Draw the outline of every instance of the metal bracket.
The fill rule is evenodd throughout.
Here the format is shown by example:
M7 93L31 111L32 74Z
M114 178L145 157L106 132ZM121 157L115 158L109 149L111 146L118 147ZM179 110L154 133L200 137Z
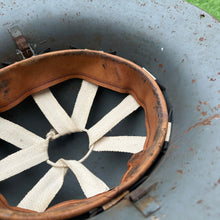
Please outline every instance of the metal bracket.
M155 196L151 195L151 192L154 191L157 186L157 183L156 183L152 185L147 189L145 189L141 187L138 189L132 192L129 197L133 205L146 217L148 217L149 216L155 212L160 209L160 205L158 201L156 201L156 200L158 196Z
M34 52L29 43L27 43L27 42L23 35L18 26L13 26L13 27L8 29L8 30L16 44L20 54L22 55L23 59L29 58L30 57L34 55Z

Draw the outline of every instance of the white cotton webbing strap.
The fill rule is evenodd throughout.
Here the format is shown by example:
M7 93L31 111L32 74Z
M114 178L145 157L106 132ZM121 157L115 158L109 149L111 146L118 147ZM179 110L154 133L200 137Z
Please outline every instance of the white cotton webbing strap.
M77 161L60 159L54 164L61 167L52 167L46 174L28 193L18 205L19 207L36 211L41 212L45 211L45 210L58 192L62 186L67 169L65 166L69 167L75 175L86 197L90 197L109 190L108 186L101 180L92 173L83 165Z
M121 152L134 153L132 154L137 153L143 150L144 142L145 144L146 137L138 136L116 136L112 137L104 137L102 138L94 144L93 152L94 151L99 151L97 152L106 151Z
M26 195L18 205L18 207L28 209L39 212L43 212L48 206L62 186L63 184L65 175L67 171L67 168L58 168L52 167L40 180ZM60 159L56 164L59 165L63 165L63 163Z
M32 146L34 144L44 141L44 139L24 128L19 125L12 122L1 117L0 118L0 138L18 147L19 148L24 148Z
M98 89L98 86L83 80L82 83L81 87L78 94L75 104L72 115L72 119L76 125L79 129L83 129L87 126L86 125L90 111L91 108Z
M80 131L76 126L72 120L67 114L57 101L49 89L47 89L33 95L33 97L36 103L39 107L47 119L54 128L59 134L66 134L68 133Z
M97 194L105 192L109 190L109 187L100 179L96 176L84 166L84 165L77 161L73 160L65 160L66 165L70 168L75 175L79 183L82 190L87 198L90 197L97 195Z
M134 98L130 95L128 95L122 102L113 109L98 122L92 127L87 131L87 133L89 137L89 142L90 146L102 137L116 125L122 120L134 111L139 107L139 105Z
M44 141L24 149L20 150L19 151L8 156L0 161L0 181L1 181L13 176L41 163L42 162L48 159L48 152L47 154L48 142Z

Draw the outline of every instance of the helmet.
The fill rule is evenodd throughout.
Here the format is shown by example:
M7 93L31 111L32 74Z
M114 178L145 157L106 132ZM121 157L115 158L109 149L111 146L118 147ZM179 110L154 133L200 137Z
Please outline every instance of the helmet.
M12 154L0 161L0 169L4 168L0 175L0 182L44 161L51 165L50 169L26 195L16 207L11 207L6 201L4 197L0 195L0 218L7 219L22 219L26 218L33 219L59 219L73 217L87 212L98 207L102 207L115 199L125 196L131 186L140 179L155 160L161 150L167 133L168 117L165 100L159 87L149 72L134 63L120 57L100 51L76 49L49 53L32 57L11 65L0 70L0 112L4 112L16 106L29 96L32 97L54 129L45 134L46 138L40 137L19 125L1 117L0 138L20 148L18 152ZM109 151L134 153L127 164L128 168L124 174L119 185L111 189L99 178L92 173L82 164L93 151ZM74 132L86 132L89 139L89 150L81 160L69 160L62 158L56 161L51 161L48 154L49 142ZM98 88L99 86L121 93L128 94L121 103L114 108L98 122L90 128L86 128L89 113ZM148 137L123 136L102 137L111 129L139 107L143 107L145 114L145 123ZM79 78L83 80L71 117L65 112L51 92L49 87L74 78ZM74 173L87 199L71 200L60 203L47 209L48 206L63 184L65 175L68 169Z

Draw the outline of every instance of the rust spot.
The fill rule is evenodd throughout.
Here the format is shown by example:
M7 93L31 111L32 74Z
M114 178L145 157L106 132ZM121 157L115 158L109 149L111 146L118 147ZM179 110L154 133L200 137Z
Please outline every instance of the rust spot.
M216 149L218 151L220 151L220 147L217 146Z
M203 41L204 39L205 38L201 37L200 36L199 41Z
M159 68L163 68L163 64L159 64L159 66L158 64Z
M203 201L204 200L199 200L198 199L197 204L201 204Z
M213 26L210 25L206 25L211 28Z
M218 90L218 93L220 93L220 90Z
M170 189L172 190L176 189L176 186L175 186Z
M178 170L176 171L180 174L183 174L183 171L182 170Z
M198 101L201 106L202 102L200 101Z
M192 79L192 83L195 83L196 80L194 79Z
M200 111L200 105L197 105L196 109L198 110L196 111Z
M163 70L163 73L166 73L166 70Z
M201 112L203 116L206 116L207 114L207 112Z
M213 108L217 111L220 106L220 105L216 106Z
M220 117L220 115L218 114L216 114L202 121L197 123L189 128L184 132L184 134L190 132L192 129L202 125L211 125L211 120L215 119Z
M190 148L190 151L194 151L194 148Z
M176 149L180 147L177 145L174 146L175 150Z
M206 105L208 105L208 102L206 101L203 103Z
M184 59L182 59L181 62L182 64L184 61Z
M220 108L220 104L219 103L217 107Z
M210 81L216 81L216 79L212 78L210 78Z
M220 177L215 184L214 182L214 184L213 189L218 186L219 183L220 185Z
M157 59L155 58L154 57L154 61L157 62Z
M213 107L212 109L210 105L208 105L209 109L213 112L214 112Z

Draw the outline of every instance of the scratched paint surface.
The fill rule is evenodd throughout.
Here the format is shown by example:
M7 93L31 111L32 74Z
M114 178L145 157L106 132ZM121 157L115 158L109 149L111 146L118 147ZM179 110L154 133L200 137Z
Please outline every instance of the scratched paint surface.
M0 17L0 39L5 43L0 46L0 60L15 53L15 47L8 35L7 27L17 22L26 36L36 48L37 53L50 46L54 50L67 48L71 45L81 48L90 48L107 51L117 50L118 55L136 62L147 69L158 78L167 89L167 95L173 106L174 112L173 127L168 151L148 180L142 186L147 188L158 181L156 189L152 193L151 197L158 196L157 201L161 203L161 208L152 215L152 219L177 219L181 220L190 219L219 219L220 215L219 205L220 201L220 187L219 173L220 167L220 121L219 117L220 91L219 85L220 77L220 42L219 37L220 30L219 23L208 14L196 7L182 0L144 1L127 1L125 5L120 1L95 0L91 1L83 0L67 1L33 1L29 0L15 4L11 1L7 1L7 6L1 6ZM141 213L131 203L128 199L123 201L113 208L95 217L97 219L145 219ZM15 20L12 14L17 15ZM200 16L205 13L205 17Z

